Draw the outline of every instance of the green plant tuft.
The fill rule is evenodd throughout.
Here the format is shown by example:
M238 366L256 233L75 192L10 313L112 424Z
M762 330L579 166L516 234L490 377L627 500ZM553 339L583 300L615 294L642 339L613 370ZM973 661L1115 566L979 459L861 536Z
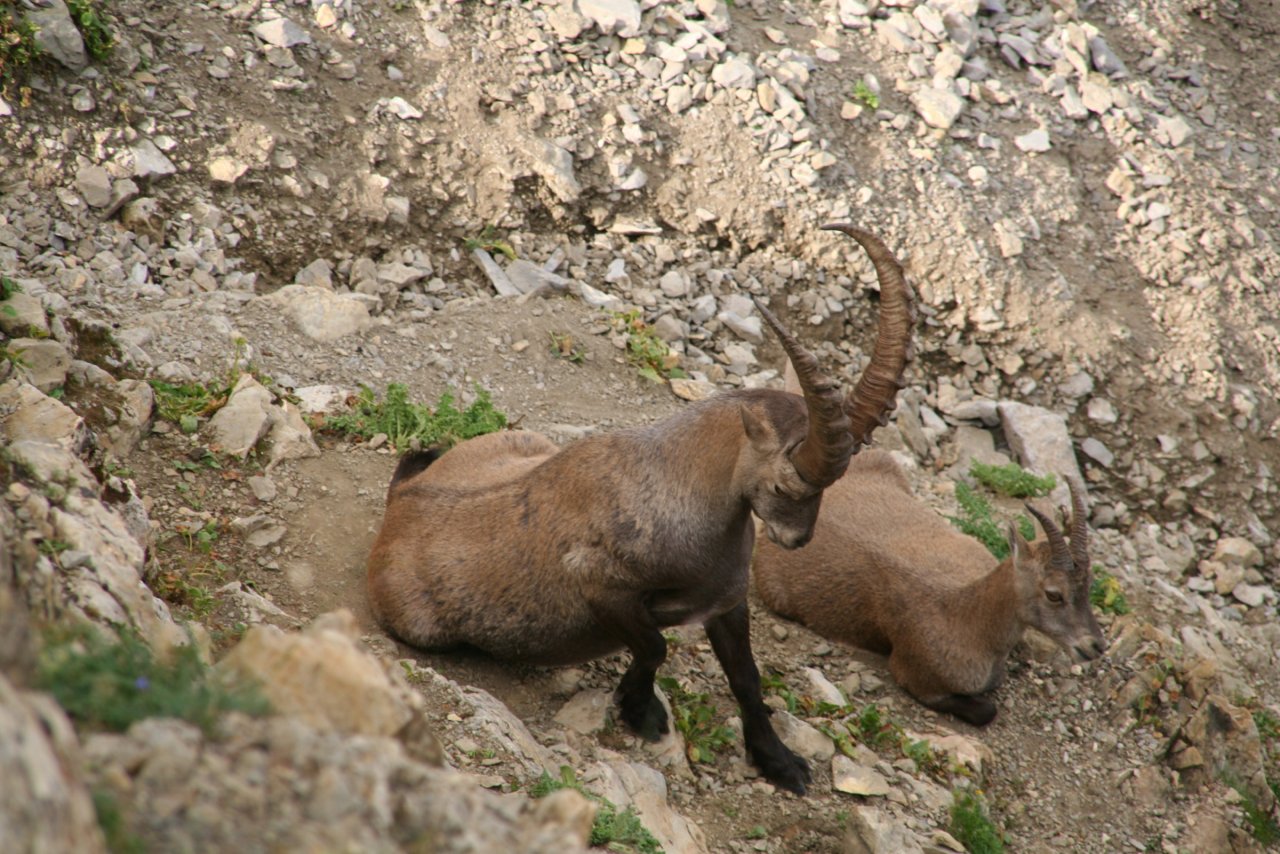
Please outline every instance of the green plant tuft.
M510 243L496 237L496 228L492 225L486 225L478 235L464 239L464 248L469 252L479 249L491 253L500 253L512 261L517 260L517 253Z
M612 802L589 791L577 780L572 768L566 765L560 767L560 775L557 779L545 771L529 790L530 797L541 798L555 791L568 788L578 792L597 804L597 812L593 823L590 844L623 854L662 854L663 850L657 840L644 826L632 807L620 812Z
M1090 603L1101 612L1117 615L1122 615L1130 613L1131 609L1122 591L1118 580L1109 573L1099 567L1095 567L1093 581L1090 588Z
M660 382L674 378L687 378L687 373L679 367L679 355L671 350L667 343L657 336L652 327L645 323L638 308L627 312L611 312L611 322L615 330L626 335L627 360L636 366L641 376L655 382Z
M16 10L17 4L11 0L0 0L0 96L10 97L16 86L23 107L29 102L29 89L23 85L28 67L41 56L42 52L35 40L36 28ZM5 279L0 284L0 290L8 283L12 280ZM7 298L7 293L0 297Z
M52 694L69 715L85 726L121 732L137 721L151 717L177 717L188 721L209 732L222 714L234 710L257 716L269 713L269 706L255 689L225 683L202 662L193 643L173 649L167 661L157 661L148 645L133 631L123 631L118 639L108 639L92 628L82 627L73 630L48 633L38 662L37 687Z
M961 510L961 516L951 516L945 517L962 532L977 539L998 559L1002 560L1009 555L1008 539L1002 527L996 520L990 502L963 483L957 483L955 491L956 500ZM1035 529L1031 521L1020 514L1016 520L1019 530L1025 539L1030 540L1035 537Z
M950 832L972 854L1002 854L1005 846L1002 834L989 817L987 806L980 792L968 789L958 789L953 792L953 803L950 810Z
M673 677L660 677L657 682L669 699L676 729L685 737L686 753L690 762L711 762L714 753L723 751L734 742L734 732L730 727L716 722L716 711L709 701L709 694L688 691Z
M503 429L507 424L507 417L493 406L488 392L476 386L476 401L464 410L457 409L453 392L445 391L440 397L434 411L426 406L409 401L407 386L394 382L388 386L383 400L379 401L371 389L363 387L351 411L328 418L323 425L326 430L368 438L383 433L397 450L406 450L416 441L420 447L435 447L447 448L463 440Z
M972 460L970 470L970 474L981 483L996 492L1013 498L1036 497L1047 495L1056 485L1056 477L1051 474L1040 477L1013 463L1002 466L983 463L977 460Z
M880 102L879 97L864 81L860 80L854 83L852 96L855 101L864 106L873 110L878 109Z
M91 793L92 800L99 826L102 831L107 850L113 854L145 854L146 847L142 840L131 832L128 828L116 797L111 790L104 788L94 788Z
M98 11L96 0L67 0L66 4L73 22L80 32L87 51L95 59L101 61L109 57L114 46L114 38L109 27Z

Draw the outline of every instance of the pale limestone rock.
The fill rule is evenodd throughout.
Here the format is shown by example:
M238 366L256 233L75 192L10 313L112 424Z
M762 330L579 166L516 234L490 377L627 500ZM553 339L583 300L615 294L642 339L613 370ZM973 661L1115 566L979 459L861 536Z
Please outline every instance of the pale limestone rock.
M45 393L65 384L68 371L71 364L71 357L65 345L58 341L51 339L16 338L7 342L8 350L20 357L24 364L23 370L32 384Z
M244 459L267 433L272 424L272 393L246 373L237 382L225 406L218 410L210 420L207 429L213 444L227 454Z
M359 629L351 612L342 610L323 615L300 633L287 633L271 625L255 626L216 666L225 676L256 685L277 713L295 716L319 730L387 736L396 735L416 714L406 697L407 687L393 682L384 666L358 643Z
M11 379L0 385L0 438L7 444L26 440L53 444L75 453L84 447L89 438L89 431L82 418L63 403L44 394L29 383L16 379Z
M297 285L289 285L261 298L268 305L278 308L302 333L315 340L327 343L368 328L373 321L365 304L356 295L336 293L320 288Z
M873 768L857 764L851 759L843 754L837 754L831 759L832 787L834 791L861 796L876 797L887 795L890 790L889 782L885 777Z
M785 711L776 711L771 718L780 739L792 750L801 756L819 761L828 761L835 753L835 747L831 739L809 724Z

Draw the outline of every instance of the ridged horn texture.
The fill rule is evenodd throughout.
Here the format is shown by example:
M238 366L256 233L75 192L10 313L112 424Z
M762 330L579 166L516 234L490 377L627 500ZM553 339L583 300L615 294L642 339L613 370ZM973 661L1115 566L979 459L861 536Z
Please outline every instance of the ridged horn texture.
M820 369L817 359L800 345L772 313L759 300L755 300L756 306L781 343L797 375L808 410L808 434L791 454L791 460L800 476L813 487L824 489L843 475L856 446L850 430L850 422L837 383Z
M1074 567L1077 572L1086 572L1089 568L1087 508L1085 503L1083 486L1078 486L1075 478L1068 478L1068 485L1072 500L1072 528L1070 538L1070 548Z
M877 236L849 224L839 223L821 226L825 230L840 231L857 240L868 254L877 272L881 293L877 336L871 359L852 392L845 398L844 407L849 416L855 453L857 448L868 443L874 429L887 423L889 414L895 406L897 392L902 388L905 366L912 357L911 333L915 321L914 296L897 259Z
M1051 549L1052 559L1054 565L1062 569L1069 569L1074 566L1073 557L1063 533L1051 519L1029 504L1024 504L1025 508L1039 521L1045 533Z

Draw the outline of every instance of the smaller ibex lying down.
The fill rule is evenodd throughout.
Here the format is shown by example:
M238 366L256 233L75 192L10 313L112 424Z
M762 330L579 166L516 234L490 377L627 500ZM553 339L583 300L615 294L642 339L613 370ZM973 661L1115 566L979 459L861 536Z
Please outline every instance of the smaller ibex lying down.
M1080 488L1069 480L1073 505L1070 544L1052 520L1028 504L1046 536L1029 544L1012 524L1009 528L1010 555L998 563L980 542L960 532L913 496L906 476L887 452L869 449L854 459L843 478L827 489L823 511L811 543L801 551L785 553L765 542L758 547L754 570L758 593L771 611L804 624L821 635L887 656L892 677L920 703L977 725L987 725L996 715L996 704L984 695L1003 681L1007 657L1027 626L1041 631L1083 660L1099 657L1106 644L1089 604L1091 577L1085 504Z
M577 663L628 648L634 657L616 692L623 721L650 739L668 730L667 716L653 690L654 678L667 653L663 627L703 623L742 712L745 747L767 779L800 794L810 778L807 764L783 745L770 723L750 645L747 591L755 534L752 512L762 519L769 538L785 550L805 546L812 534L824 489L843 474L851 457L892 408L909 352L913 300L898 263L880 239L850 226L833 226L859 240L875 264L881 287L880 321L873 357L853 392L846 396L762 305L760 310L796 368L803 397L774 389L742 390L716 395L654 425L589 436L560 449L541 435L517 431L478 436L438 456L428 451L404 457L392 478L384 521L368 562L367 577L373 613L388 631L410 645L437 651L469 645L501 658L544 664Z

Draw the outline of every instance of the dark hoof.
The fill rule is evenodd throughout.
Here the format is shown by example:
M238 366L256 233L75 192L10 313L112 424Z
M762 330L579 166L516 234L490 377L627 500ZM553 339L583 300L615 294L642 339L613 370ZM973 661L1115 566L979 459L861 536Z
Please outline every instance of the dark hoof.
M953 715L970 724L977 726L984 726L988 724L997 716L997 706L993 701L983 696L963 695L955 694L929 706L935 709Z
M780 752L774 752L767 756L762 756L757 753L752 753L752 760L766 779L775 786L798 795L804 795L807 790L807 784L812 781L812 775L807 761L783 746Z
M619 698L619 709L622 720L629 728L646 741L656 741L669 732L668 717L666 711L651 689L647 696L633 697L623 696Z

